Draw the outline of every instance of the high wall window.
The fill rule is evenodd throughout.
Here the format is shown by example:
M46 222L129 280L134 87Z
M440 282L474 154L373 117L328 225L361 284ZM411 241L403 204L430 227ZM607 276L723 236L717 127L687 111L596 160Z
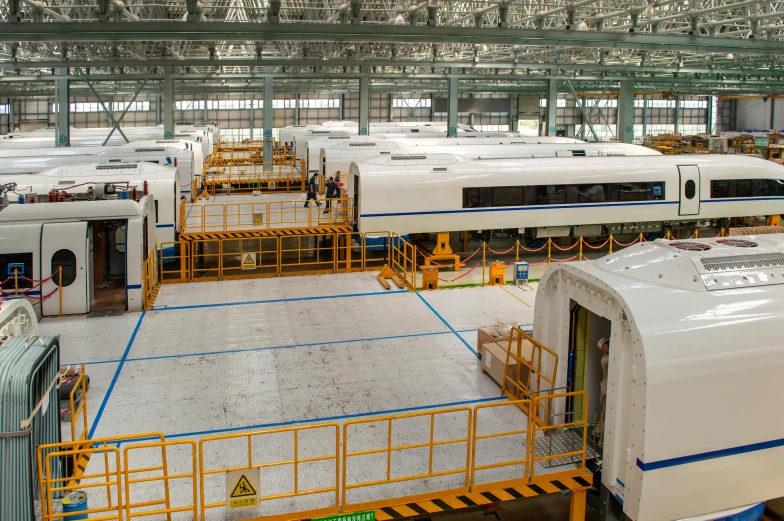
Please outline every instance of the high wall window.
M784 181L765 179L745 179L743 180L711 180L711 198L716 199L748 197L780 197L784 196Z
M680 124L679 127L679 133L682 135L688 135L701 134L706 133L706 124L695 124L697 125L689 124Z
M175 101L175 110L204 110L205 102L204 100L181 100L179 101Z
M593 99L587 99L583 100L585 108L616 108L618 104L617 99L608 99L604 98L599 100Z
M564 98L558 98L557 101L557 108L565 108L566 106L566 99ZM539 101L540 107L547 107L547 99L542 97Z
M10 108L9 104L0 104L0 114L9 114L10 112Z
M494 125L490 124L491 125L475 125L472 127L478 131L485 132L499 131L504 132L509 131L509 124L502 124L504 125L498 124Z
M85 102L79 102L75 103L70 103L70 113L100 112L104 110L101 103ZM146 101L138 101L132 103L128 109L129 112L142 111L150 111L150 102ZM130 102L113 102L111 108L113 112L123 112ZM52 112L54 113L58 112L59 106L57 103L52 103L51 108Z
M431 98L394 98L393 101L393 108L427 108L431 107Z
M574 204L585 204L607 202L626 202L663 200L665 196L665 184L662 180L654 182L600 183L569 185L553 185L463 188L463 208L469 208Z
M339 108L340 99L301 99L299 103L300 108L305 109L332 108Z

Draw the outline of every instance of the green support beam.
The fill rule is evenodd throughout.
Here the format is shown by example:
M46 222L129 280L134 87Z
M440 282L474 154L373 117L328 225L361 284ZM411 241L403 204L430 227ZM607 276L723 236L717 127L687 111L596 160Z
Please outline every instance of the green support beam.
M449 75L447 80L448 84L447 115L447 119L448 137L457 137L458 119L458 104L459 98L457 68L449 68Z
M273 161L273 146L272 148L273 138L272 134L273 128L273 123L274 83L274 78L270 75L265 78L264 85L263 122L264 143L263 152L263 163L271 165Z
M56 116L57 129L55 138L57 147L70 147L70 91L69 68L61 68L56 70L58 78L56 83L58 110Z
M360 135L367 135L369 132L369 105L370 101L369 96L369 67L362 66L360 70L362 74L359 81L359 119L358 123Z
M620 83L620 93L618 99L618 109L617 132L618 139L624 143L633 143L634 139L635 109L635 85L633 80L628 80Z
M546 136L555 136L557 131L557 100L558 98L557 79L548 79L547 82L546 108L545 127L544 131Z
M163 94L163 111L164 139L173 139L175 129L174 112L175 103L174 96L174 79L171 73L172 72L170 67L164 69Z

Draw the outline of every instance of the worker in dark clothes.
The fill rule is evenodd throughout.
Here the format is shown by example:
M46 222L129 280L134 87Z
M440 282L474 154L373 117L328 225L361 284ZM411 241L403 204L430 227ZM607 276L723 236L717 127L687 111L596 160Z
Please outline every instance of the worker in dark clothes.
M337 184L331 176L326 182L326 210L322 213L327 214L332 206L331 203L333 199L337 199L339 197L340 189Z
M318 185L318 173L316 173L309 179L308 185L307 198L304 207L310 207L310 201L312 200L316 201L317 206L319 206L317 195Z

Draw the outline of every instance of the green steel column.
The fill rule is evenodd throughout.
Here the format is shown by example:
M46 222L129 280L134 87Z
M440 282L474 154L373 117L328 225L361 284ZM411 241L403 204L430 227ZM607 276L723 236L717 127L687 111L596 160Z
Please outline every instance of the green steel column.
M58 112L56 116L57 127L56 144L57 147L70 147L70 88L68 75L70 70L67 68L57 68L57 80L56 78L57 94Z
M457 78L458 70L456 67L449 68L448 85L447 116L447 121L448 137L457 137L458 119L458 76Z
M547 105L546 109L545 130L545 135L550 136L556 136L557 120L557 101L558 95L557 84L557 80L553 79L547 79L547 94L546 99Z
M265 164L272 164L273 160L273 146L272 148L273 139L272 135L273 129L273 122L274 78L272 74L272 67L265 67L266 74L264 79L263 124L264 145L263 150L263 161Z
M174 118L174 109L175 105L174 94L174 79L172 75L172 67L164 67L164 76L163 111L164 139L173 139L175 127Z
M369 131L369 67L365 66L360 67L360 73L363 75L360 77L359 94L359 135L367 135Z
M618 99L618 107L617 134L619 141L623 143L633 143L634 139L635 110L634 101L634 95L635 83L631 80L625 80L620 82L620 93Z

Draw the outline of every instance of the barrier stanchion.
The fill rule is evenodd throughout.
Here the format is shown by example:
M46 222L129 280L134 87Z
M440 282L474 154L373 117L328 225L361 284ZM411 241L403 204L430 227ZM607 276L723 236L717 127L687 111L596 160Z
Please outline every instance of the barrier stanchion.
M609 236L609 253L612 254L613 252L613 243L614 241L613 236L611 233Z
M482 286L486 285L485 284L485 278L486 258L486 250L487 246L486 242L483 242L482 249Z
M583 259L583 238L581 235L579 238L579 260L582 261Z
M548 238L548 247L547 260L548 268L551 264L550 259L551 259L551 255L552 239L550 238Z

